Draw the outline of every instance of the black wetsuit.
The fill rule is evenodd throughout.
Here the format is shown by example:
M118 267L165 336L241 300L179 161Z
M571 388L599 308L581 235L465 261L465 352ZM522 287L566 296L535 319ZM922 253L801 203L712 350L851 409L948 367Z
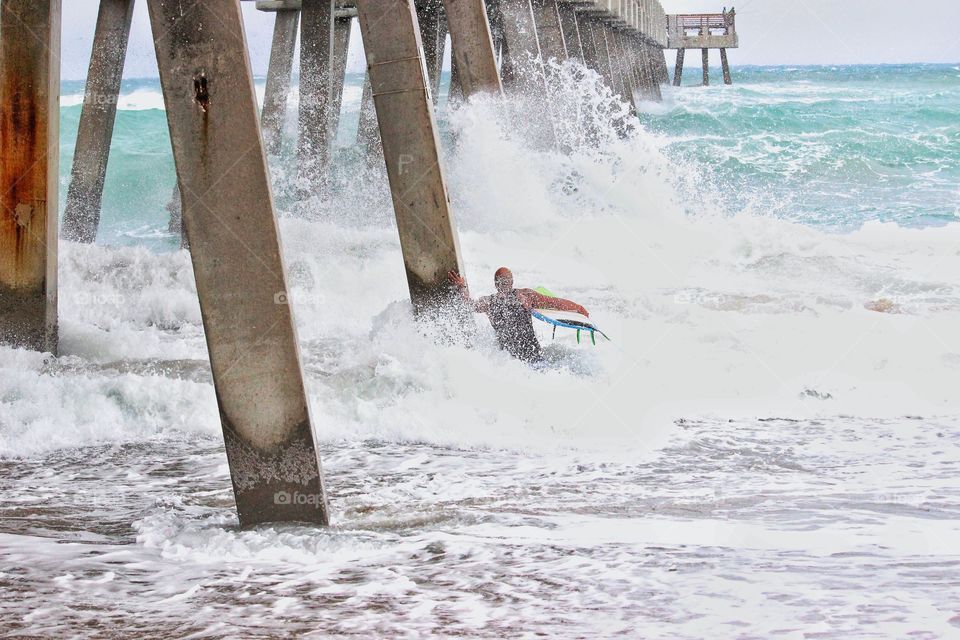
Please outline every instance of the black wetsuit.
M498 293L490 296L486 296L487 313L501 347L518 359L529 362L538 362L542 357L541 348L533 328L531 312L525 307L514 289L505 294Z

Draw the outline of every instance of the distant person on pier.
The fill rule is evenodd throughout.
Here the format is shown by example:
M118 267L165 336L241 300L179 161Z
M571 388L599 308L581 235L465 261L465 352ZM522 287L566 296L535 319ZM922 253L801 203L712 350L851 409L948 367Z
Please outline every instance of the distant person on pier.
M589 318L589 314L583 306L566 299L545 296L531 289L515 289L512 271L505 267L500 267L494 274L496 293L474 300L470 298L465 279L454 271L449 272L448 279L459 291L464 300L476 313L486 313L497 336L500 347L522 361L534 363L542 360L542 351L533 328L531 310L536 309L567 311L581 314Z

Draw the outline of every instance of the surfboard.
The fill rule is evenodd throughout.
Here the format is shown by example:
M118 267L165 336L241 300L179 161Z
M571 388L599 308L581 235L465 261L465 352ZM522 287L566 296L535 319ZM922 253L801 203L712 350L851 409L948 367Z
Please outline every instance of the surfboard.
M557 327L576 331L576 339L579 344L581 340L581 332L589 332L592 344L596 345L596 333L600 335L609 341L609 337L597 327L588 321L588 317L573 312L538 309L534 309L530 311L534 318L553 326L552 339L556 337ZM544 287L538 287L533 290L547 297L558 297Z

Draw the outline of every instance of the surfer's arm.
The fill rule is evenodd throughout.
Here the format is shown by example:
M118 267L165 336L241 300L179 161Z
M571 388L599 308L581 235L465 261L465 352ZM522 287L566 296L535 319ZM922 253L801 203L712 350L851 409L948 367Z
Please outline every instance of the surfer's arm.
M464 278L454 271L448 272L448 279L453 286L457 289L465 303L477 313L486 313L489 308L489 302L488 297L482 297L477 300L473 300L469 295L466 282Z
M555 297L550 297L543 295L536 291L529 289L522 289L520 292L524 300L531 308L538 309L564 311L576 313L589 317L588 311L581 305L566 299Z

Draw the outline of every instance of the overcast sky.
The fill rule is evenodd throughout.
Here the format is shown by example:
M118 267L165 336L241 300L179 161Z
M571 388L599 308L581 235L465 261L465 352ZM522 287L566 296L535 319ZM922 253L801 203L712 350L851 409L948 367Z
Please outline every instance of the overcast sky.
M743 0L736 5L741 48L730 52L731 64L832 64L922 62L960 62L960 0L783 0ZM69 79L82 79L86 74L97 10L97 0L63 0L62 76ZM155 77L157 73L145 1L137 0L125 73L125 77ZM253 72L260 76L266 72L274 15L256 11L251 3L243 2ZM662 0L667 13L715 12L721 10L723 0ZM358 34L355 29L348 66L351 70L362 71L364 64Z

